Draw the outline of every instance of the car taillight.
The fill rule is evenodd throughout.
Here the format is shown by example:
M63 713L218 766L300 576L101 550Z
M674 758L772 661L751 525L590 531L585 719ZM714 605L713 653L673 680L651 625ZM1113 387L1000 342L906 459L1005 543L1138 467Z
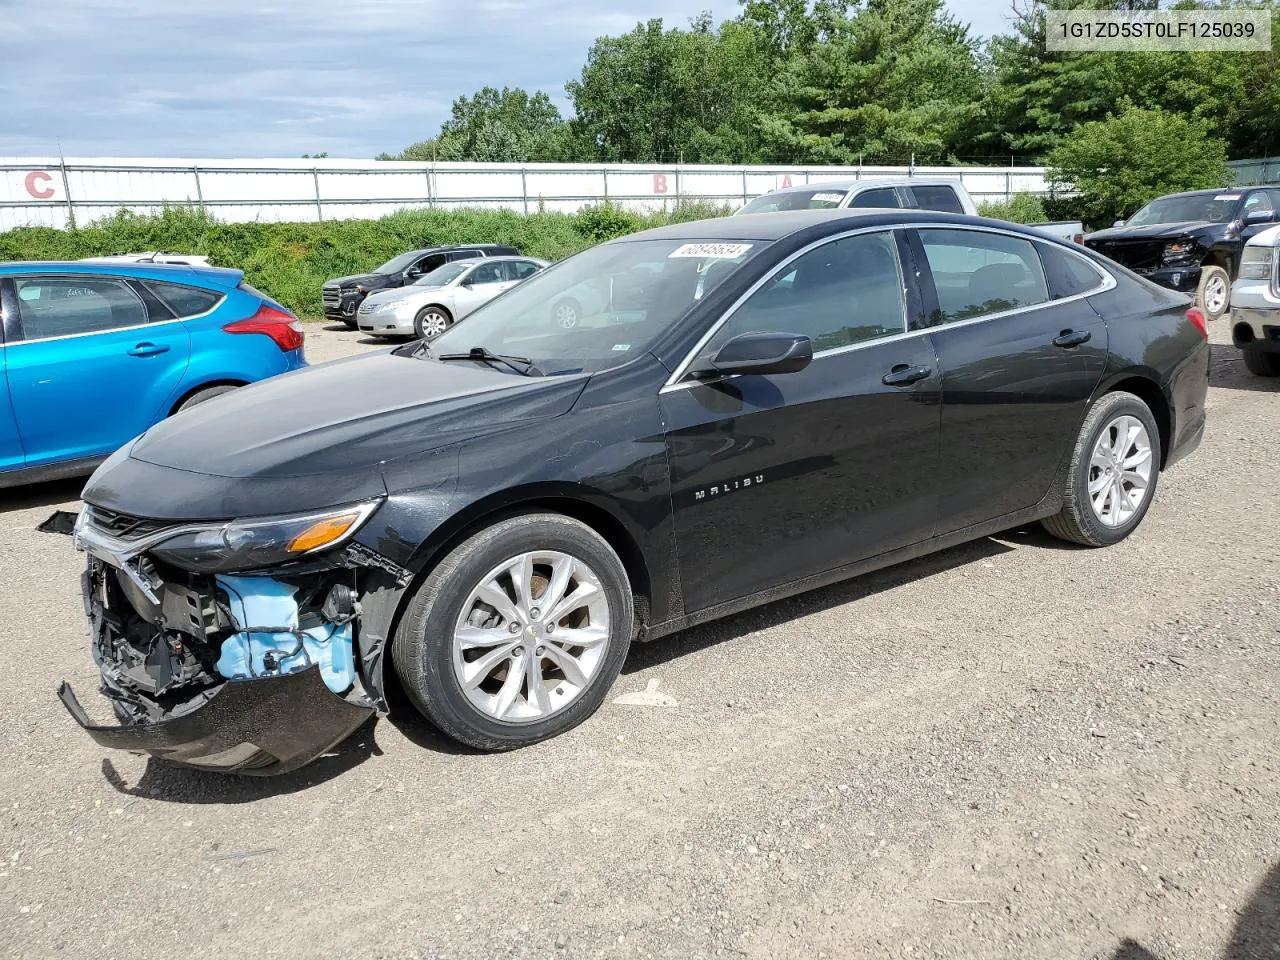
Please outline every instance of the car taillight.
M305 335L297 318L287 311L263 304L252 317L226 324L223 328L225 332L233 334L262 334L268 336L284 352L294 351L304 345Z
M1186 312L1186 317L1197 329L1206 340L1208 340L1208 332L1205 317L1203 313L1198 307L1192 306Z

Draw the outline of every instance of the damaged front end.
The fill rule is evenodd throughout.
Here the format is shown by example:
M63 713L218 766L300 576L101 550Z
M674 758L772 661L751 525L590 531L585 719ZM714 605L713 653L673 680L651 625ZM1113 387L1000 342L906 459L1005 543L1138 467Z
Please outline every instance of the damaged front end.
M77 547L89 555L81 586L103 693L111 703L120 726L93 725L66 682L58 693L71 715L100 745L152 755L196 768L256 775L274 775L301 767L350 735L374 712L383 711L381 662L394 609L409 574L350 538L378 505L374 502L316 514L251 520L188 524L129 517L86 504L73 531Z

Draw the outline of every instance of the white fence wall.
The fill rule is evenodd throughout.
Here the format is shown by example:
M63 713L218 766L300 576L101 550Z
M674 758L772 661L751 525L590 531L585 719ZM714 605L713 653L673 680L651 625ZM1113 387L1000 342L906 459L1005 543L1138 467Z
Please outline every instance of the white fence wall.
M166 205L202 206L221 221L307 221L380 217L397 209L464 206L506 208L529 213L540 209L569 212L606 199L627 207L659 209L685 199L737 205L777 187L831 179L939 175L959 178L977 201L1004 199L1017 192L1049 193L1042 167L865 167L601 165L420 163L358 160L242 160L71 158L37 158L0 158L0 230L29 225L65 227L71 219L81 225L125 208L138 212L156 212Z

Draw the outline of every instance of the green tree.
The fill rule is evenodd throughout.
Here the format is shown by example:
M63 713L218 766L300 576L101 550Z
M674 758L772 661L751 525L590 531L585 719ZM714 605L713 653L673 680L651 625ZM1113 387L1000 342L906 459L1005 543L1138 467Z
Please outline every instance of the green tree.
M1108 225L1117 218L1127 217L1159 194L1219 186L1228 181L1225 142L1211 135L1208 124L1157 109L1146 109L1123 102L1119 114L1083 124L1064 137L1047 157L1049 181L1079 194L1079 208L1085 221L1094 226Z
M614 161L748 162L760 150L756 114L767 87L767 55L762 33L748 25L730 20L714 31L709 13L693 19L689 30L665 29L661 19L652 19L620 37L601 37L592 45L579 79L565 85L577 113L573 125L578 139L597 160Z
M943 0L869 0L851 15L833 19L817 42L790 57L775 86L776 101L772 114L760 119L772 160L848 164L861 158L905 162L913 153L918 162L945 162L966 148L970 131L980 117L983 79L977 45L965 27L945 12Z
M471 97L459 97L453 103L450 117L436 137L413 144L394 157L384 155L382 159L428 161L525 162L571 160L574 152L569 127L547 94L540 92L531 95L522 89L485 87Z

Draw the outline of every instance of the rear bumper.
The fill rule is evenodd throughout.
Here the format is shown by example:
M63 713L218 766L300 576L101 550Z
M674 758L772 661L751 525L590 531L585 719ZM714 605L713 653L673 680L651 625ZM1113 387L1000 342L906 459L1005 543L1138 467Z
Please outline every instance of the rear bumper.
M75 721L101 746L148 755L198 769L261 776L282 774L301 767L349 736L375 712L372 708L353 704L331 693L322 680L318 666L297 673L240 681L232 680L213 690L207 700L195 710L160 722L123 726L100 726L92 724L67 683L60 685L59 697Z

